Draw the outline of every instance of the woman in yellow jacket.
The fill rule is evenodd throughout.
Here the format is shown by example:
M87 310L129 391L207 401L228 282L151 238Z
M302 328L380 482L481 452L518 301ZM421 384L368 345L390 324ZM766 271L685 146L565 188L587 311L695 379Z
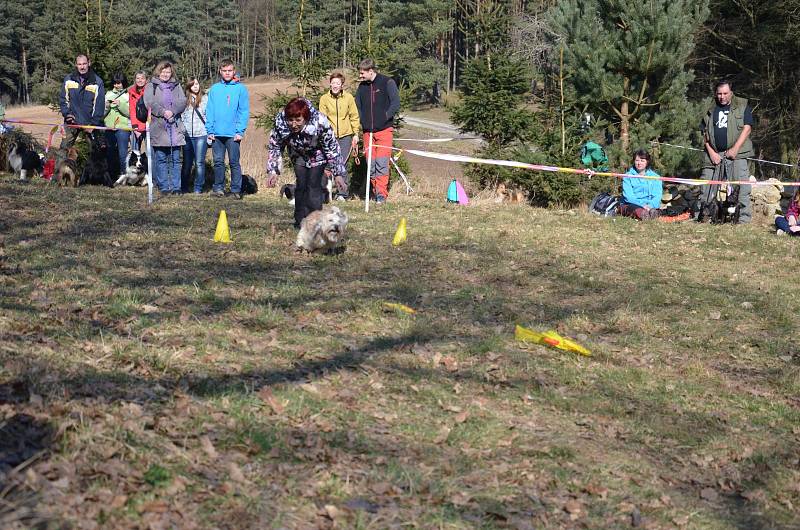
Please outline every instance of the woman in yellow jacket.
M319 109L330 121L339 144L343 164L347 169L347 162L351 154L357 151L358 137L360 130L360 120L354 97L343 89L345 79L343 74L335 72L329 77L330 91L322 95L319 104ZM339 190L336 196L336 200L347 200L347 190ZM349 175L345 172L344 179L349 188Z

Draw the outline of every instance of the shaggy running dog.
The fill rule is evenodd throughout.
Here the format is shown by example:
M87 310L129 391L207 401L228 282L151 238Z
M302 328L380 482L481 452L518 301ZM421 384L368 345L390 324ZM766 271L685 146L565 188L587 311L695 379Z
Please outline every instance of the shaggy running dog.
M39 154L24 143L15 141L10 144L7 154L8 165L12 170L14 174L18 176L20 181L27 181L29 175L37 174L41 175L43 171L43 158Z
M146 184L146 178L148 161L146 153L137 150L133 150L129 152L127 160L127 167L125 173L121 174L114 184L114 186L122 185L143 186Z
M348 217L338 207L332 207L310 213L303 220L297 237L296 244L298 251L304 251L311 253L322 251L329 253L335 252L337 247L343 242L348 221Z
M78 187L79 173L77 165L78 154L76 148L72 147L68 149L66 158L60 161L55 172L55 177L60 186Z

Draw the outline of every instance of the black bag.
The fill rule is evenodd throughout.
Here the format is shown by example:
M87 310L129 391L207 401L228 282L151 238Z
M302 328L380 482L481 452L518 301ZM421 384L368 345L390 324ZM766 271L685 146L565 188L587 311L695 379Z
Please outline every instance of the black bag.
M146 106L144 100L144 94L143 94L137 102L135 109L135 114L136 118L139 122L144 123L148 120L149 110ZM155 95L156 87L153 83L153 95Z
M607 192L600 192L591 202L589 206L589 211L598 215L605 217L613 217L618 213L620 201L618 197L614 196Z
M242 178L242 186L241 191L243 195L256 194L258 190L258 186L255 179L249 175L243 173Z

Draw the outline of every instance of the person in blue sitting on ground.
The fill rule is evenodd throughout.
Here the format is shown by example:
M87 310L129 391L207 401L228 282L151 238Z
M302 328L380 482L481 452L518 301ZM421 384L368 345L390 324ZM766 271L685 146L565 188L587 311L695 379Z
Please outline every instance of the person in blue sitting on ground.
M211 145L214 164L214 181L211 194L215 197L224 197L225 171L225 155L227 151L231 174L230 197L242 200L242 176L240 162L240 144L245 134L249 118L249 92L236 75L234 62L229 59L221 60L219 72L221 80L213 85L209 91L206 112L206 120L207 138Z
M622 184L623 192L621 204L619 210L620 215L640 220L657 219L661 214L662 180L631 177L624 177ZM625 175L660 177L652 168L652 158L648 151L641 149L634 153L632 166Z

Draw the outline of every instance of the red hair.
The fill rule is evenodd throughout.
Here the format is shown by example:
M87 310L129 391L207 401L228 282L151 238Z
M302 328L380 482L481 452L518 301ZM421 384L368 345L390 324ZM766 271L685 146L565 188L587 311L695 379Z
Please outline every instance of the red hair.
M284 109L284 114L287 119L292 118L303 117L307 123L311 118L311 112L308 104L304 98L300 98L298 97L288 102Z

